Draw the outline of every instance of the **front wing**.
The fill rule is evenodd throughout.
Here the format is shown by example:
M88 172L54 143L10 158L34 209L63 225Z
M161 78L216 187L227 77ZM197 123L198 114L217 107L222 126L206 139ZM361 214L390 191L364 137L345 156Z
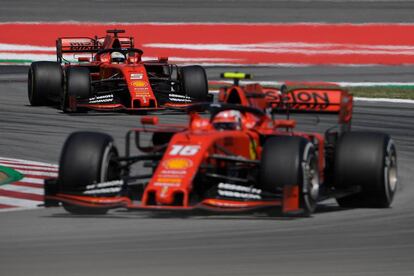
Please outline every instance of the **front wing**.
M259 200L253 200L213 198L206 198L192 205L188 206L154 205L145 205L140 201L134 200L127 196L113 196L107 197L79 195L62 193L57 190L57 179L50 179L45 181L45 190L44 201L45 207L49 207L58 206L63 203L84 207L97 209L98 208L108 209L125 208L132 210L175 211L183 211L204 210L216 212L242 212L272 207L279 207L284 214L296 214L302 211L299 206L299 190L298 186L286 186L280 198L276 198Z

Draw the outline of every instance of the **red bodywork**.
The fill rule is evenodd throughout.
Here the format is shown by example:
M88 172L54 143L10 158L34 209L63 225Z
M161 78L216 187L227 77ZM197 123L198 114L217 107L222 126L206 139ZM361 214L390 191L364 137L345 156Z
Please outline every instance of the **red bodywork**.
M282 93L279 88L264 87L259 84L248 84L244 86L234 85L227 87L220 88L217 101L226 103L237 104L254 107L262 110L269 109L282 111L301 112L332 113L339 113L339 118L338 123L342 125L348 125L351 123L353 103L353 96L337 85L331 83L287 82L286 85L296 87ZM313 86L318 88L311 88Z
M281 206L284 213L299 211L299 189L297 185L285 186L281 196L264 199L226 199L206 196L201 198L196 195L200 185L209 185L203 177L209 175L209 167L219 171L221 167L225 168L225 162L230 161L251 171L260 164L264 142L267 137L285 135L303 137L314 144L318 152L319 164L319 177L322 184L325 177L326 151L326 138L323 134L294 131L295 121L290 119L273 120L270 116L259 112L254 113L244 112L241 129L224 131L215 129L211 120L194 112L190 112L188 126L160 125L155 117L145 117L141 120L145 127L131 130L130 133L154 132L172 132L173 134L152 176L143 190L142 197L138 198L127 196L100 197L80 195L71 195L59 193L46 196L46 200L55 200L81 206L100 208L124 207L132 209L183 210L203 209L225 211L239 211L267 207ZM261 110L271 107L282 111L288 108L292 112L326 112L339 114L339 123L344 131L349 129L352 113L352 96L345 91L338 88L334 89L298 89L281 94L275 89L264 89L259 85L248 85L244 87L234 86L220 92L220 99L234 104L233 99L239 99L238 107L255 107ZM215 181L219 185L228 185L223 181ZM155 125L155 129L151 129L146 125Z
M118 98L119 87L116 85L111 86L109 91L116 91L105 93L96 93L88 99L77 100L74 96L68 96L68 111L75 111L79 109L108 110L108 111L119 110L151 110L162 109L168 107L183 107L188 105L191 101L187 99L186 104L181 101L174 102L167 99L161 100L154 88L152 78L155 74L160 79L167 80L172 76L159 71L176 70L177 66L173 64L168 64L168 57L159 57L158 60L142 61L142 56L143 52L139 49L135 51L128 52L128 49L134 49L134 39L131 37L126 37L118 36L117 32L124 32L117 30L112 30L103 38L71 37L59 38L56 43L57 51L57 58L58 62L63 63L64 72L68 67L80 66L78 67L86 67L90 70L91 84L104 83L108 83L113 80L112 85L118 79L124 91L128 91L129 95ZM123 62L117 63L111 61L111 50L127 51ZM102 87L101 86L91 87L92 91L98 91ZM152 68L158 72L150 72L148 68ZM183 97L179 95L179 100ZM111 36L109 33L115 33Z
M264 114L260 116L246 112L243 117L241 130L222 131L214 129L211 120L191 111L188 125L160 125L156 117L145 117L141 120L145 127L131 130L131 133L153 132L174 132L152 176L144 189L141 197L119 196L104 197L67 194L58 193L46 196L46 200L53 200L86 207L97 208L106 208L125 207L130 209L157 210L184 210L203 209L221 211L241 211L260 208L280 206L284 213L299 213L299 185L285 186L283 191L279 198L255 199L246 198L240 199L227 199L212 197L206 197L195 200L197 187L202 180L199 175L208 175L208 168L219 168L224 165L221 159L224 153L229 154L240 160L240 164L260 165L263 146L263 140L267 137L278 135L301 136L312 142L318 151L319 165L319 177L322 184L325 176L326 154L325 150L326 137L319 133L307 133L294 131L295 121L290 119L272 120L270 116ZM340 89L330 90L303 90L299 89L286 94L288 100L284 100L282 104L293 104L291 107L301 111L334 112L339 114L339 122L345 126L350 123L352 110L352 96ZM300 93L308 93L310 97L315 93L317 99L326 93L329 104L324 103L323 107L310 105L309 102L295 102L299 97ZM272 100L271 105L281 105L280 98ZM239 92L244 91L241 87L232 87ZM149 129L146 125L155 125L156 129ZM217 181L218 185L226 185L225 181ZM263 99L257 98L256 106L260 104Z

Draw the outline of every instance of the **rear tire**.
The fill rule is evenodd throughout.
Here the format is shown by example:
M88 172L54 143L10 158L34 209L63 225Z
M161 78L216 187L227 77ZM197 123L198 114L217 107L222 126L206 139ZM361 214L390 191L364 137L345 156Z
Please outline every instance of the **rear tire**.
M120 179L120 170L116 158L119 156L117 150L113 143L112 137L106 134L93 132L75 132L70 135L66 141L61 154L59 170L59 190L65 193L77 194L81 194L86 190L86 186L96 183ZM69 212L75 214L104 214L109 210L105 208L91 208L73 205L64 202L63 207ZM108 194L101 194L101 196L112 196Z
M318 159L313 144L304 138L293 136L281 136L269 138L266 142L264 146L261 162L260 179L261 187L265 190L274 193L282 193L284 186L290 186L299 185L299 207L303 210L303 214L307 216L313 213L316 208L319 195L319 180Z
M208 94L208 85L206 73L203 67L196 65L192 66L188 66L180 68L181 76L182 90L183 94L192 98L199 101L203 101L207 100Z
M388 135L379 133L350 132L344 134L338 142L335 160L335 186L339 188L346 188L352 186L358 186L362 189L360 193L336 199L340 207L353 208L361 207L378 208L388 208L391 204L397 188L398 179L397 174L397 158L396 149L393 141Z
M29 101L32 106L37 106L52 105L54 101L58 102L61 95L63 91L63 74L62 69L60 64L56 62L42 61L37 62L33 62L30 66L28 74L28 97Z
M70 112L69 97L72 96L78 99L87 99L91 97L91 82L89 69L84 67L69 67L66 71L66 88L62 98L62 110L65 112Z

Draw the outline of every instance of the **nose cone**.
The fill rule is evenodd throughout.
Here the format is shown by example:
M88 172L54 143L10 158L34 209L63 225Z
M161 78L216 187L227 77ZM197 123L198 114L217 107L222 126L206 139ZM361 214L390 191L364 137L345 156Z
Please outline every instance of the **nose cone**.
M164 188L158 190L156 194L156 201L160 204L167 205L171 205L174 201L174 190L167 186L162 187Z

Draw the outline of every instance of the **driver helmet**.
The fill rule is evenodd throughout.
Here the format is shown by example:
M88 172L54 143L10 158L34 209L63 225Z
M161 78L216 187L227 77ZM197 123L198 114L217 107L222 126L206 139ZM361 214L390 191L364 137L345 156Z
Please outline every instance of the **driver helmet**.
M123 63L125 60L125 55L120 52L115 52L111 53L111 62L114 63Z
M217 114L214 118L212 123L214 128L218 130L241 130L242 126L242 115L240 111L234 110L225 110L227 111L222 111Z

